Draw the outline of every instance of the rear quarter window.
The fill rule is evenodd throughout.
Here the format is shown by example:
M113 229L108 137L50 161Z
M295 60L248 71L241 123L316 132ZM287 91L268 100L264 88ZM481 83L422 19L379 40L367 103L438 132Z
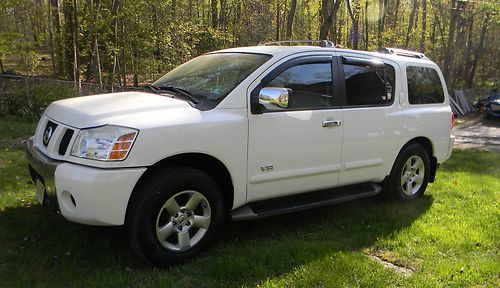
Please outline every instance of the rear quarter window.
M391 104L393 101L392 93L395 89L395 70L391 65L385 64L381 67L373 67L362 65L344 64L343 66L345 79L346 93L346 106L378 106Z
M407 74L408 96L410 104L423 104L444 103L444 93L442 84L438 74L436 70L432 68L426 67L408 66L406 69Z

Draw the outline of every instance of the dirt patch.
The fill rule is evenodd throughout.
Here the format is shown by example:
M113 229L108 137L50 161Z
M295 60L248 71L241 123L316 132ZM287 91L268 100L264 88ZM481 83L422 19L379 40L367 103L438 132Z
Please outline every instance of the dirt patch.
M416 269L415 269L414 265L410 265L409 263L404 263L400 259L397 254L389 251L385 251L370 249L366 249L364 252L367 257L379 263L384 267L404 276L407 277L411 276Z
M453 129L452 134L456 136L454 148L467 149L473 148L496 152L500 152L500 119L488 119L481 117L469 118L462 125L458 125Z
M20 149L24 148L26 141L30 138L26 137L18 137L16 138L0 139L0 149Z
M411 276L414 271L410 269L403 267L395 265L387 261L385 261L378 257L374 255L368 255L369 258L372 259L381 264L387 269L393 270L393 271L406 277L407 277Z

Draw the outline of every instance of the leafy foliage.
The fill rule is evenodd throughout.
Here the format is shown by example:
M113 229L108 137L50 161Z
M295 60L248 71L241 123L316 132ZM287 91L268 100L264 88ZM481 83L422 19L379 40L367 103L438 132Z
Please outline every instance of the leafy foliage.
M343 47L374 50L381 46L402 48L424 52L441 66L449 87L492 86L498 85L500 64L498 38L500 30L500 4L494 1L422 0L301 0L187 0L88 0L84 1L68 0L4 0L0 6L0 57L8 66L26 73L45 74L50 70L56 78L112 84L127 85L151 81L183 62L208 51L235 46L255 45L261 42L291 39L317 39L321 36L332 40ZM5 35L17 35L14 39Z
M78 95L75 90L63 85L46 84L36 85L32 85L30 91L26 91L27 86L20 83L14 83L14 87L10 87L8 96L5 103L7 112L11 115L22 117L29 120L35 120L39 119L43 112L49 104L55 101L76 96Z

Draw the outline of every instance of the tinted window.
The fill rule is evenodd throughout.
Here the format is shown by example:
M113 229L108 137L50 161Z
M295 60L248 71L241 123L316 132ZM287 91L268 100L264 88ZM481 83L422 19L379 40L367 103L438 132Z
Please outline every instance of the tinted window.
M436 70L432 68L422 67L409 66L407 69L408 95L410 104L419 104L444 103L444 94L441 82L438 74Z
M379 105L384 105L392 103L392 94L395 88L395 70L391 65L385 64L384 66L376 67L365 65L344 64L343 66L346 86L346 106Z
M328 63L317 63L303 64L292 67L282 72L271 81L266 87L288 88L288 92L287 105L280 105L289 109L301 109L314 108L331 107L334 103L331 65L328 61Z

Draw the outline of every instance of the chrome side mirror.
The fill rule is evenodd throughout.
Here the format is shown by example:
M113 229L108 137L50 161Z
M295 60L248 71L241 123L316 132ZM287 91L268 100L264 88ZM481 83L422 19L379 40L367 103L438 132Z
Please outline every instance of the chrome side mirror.
M260 90L259 95L259 104L263 105L267 110L280 110L284 109L288 107L288 101L290 92L291 94L291 89L287 88L269 87L265 87Z

